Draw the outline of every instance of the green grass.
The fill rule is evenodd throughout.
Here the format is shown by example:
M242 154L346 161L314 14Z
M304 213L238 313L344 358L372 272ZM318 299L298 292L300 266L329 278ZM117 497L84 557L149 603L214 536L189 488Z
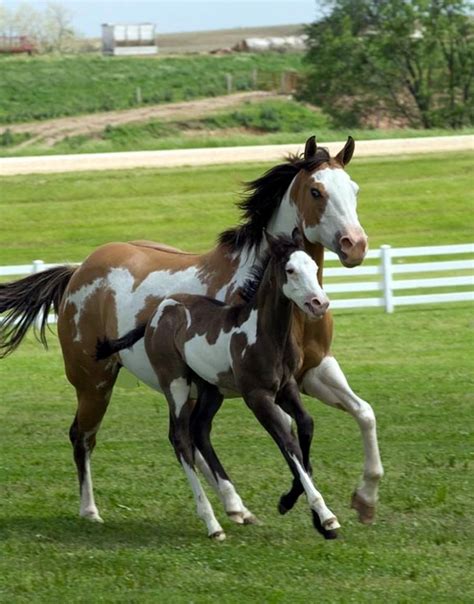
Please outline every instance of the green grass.
M209 542L195 512L190 490L167 441L166 408L163 399L143 386L133 389L117 388L101 431L93 465L97 501L107 524L95 527L76 518L78 503L76 481L67 434L75 409L73 392L65 377L55 336L47 353L30 337L14 355L0 362L1 492L0 601L9 602L323 602L473 602L472 580L474 524L472 519L473 463L471 422L473 382L472 306L457 304L397 310L394 315L367 311L337 312L334 351L355 390L375 406L385 473L377 522L372 528L359 525L347 503L362 468L362 449L356 424L346 415L306 400L317 424L312 457L318 486L343 525L344 540L326 543L313 531L304 498L285 518L276 513L278 498L289 483L288 471L275 446L240 401L228 401L216 419L214 442L247 505L265 523L258 527L238 527L227 521L211 493L211 500L229 538L222 545ZM37 257L52 261L81 260L88 251L105 241L149 237L194 250L209 249L218 231L235 222L237 214L233 206L239 182L260 174L266 165L242 165L217 168L14 177L2 179L0 265L28 261ZM468 182L472 153L399 159L355 160L349 171L361 186L360 217L374 247L385 242L401 246L472 241L472 213Z
M142 104L153 104L216 96L227 93L226 74L232 74L234 91L249 90L253 88L253 70L257 69L257 88L263 89L278 87L281 72L287 69L301 69L301 55L270 53L261 55L243 54L224 56L197 56L156 58L79 56L61 57L0 57L0 124L4 124L128 108L137 106L136 93L137 86L141 89Z
M9 177L2 179L0 238L0 265L24 263L39 257L48 262L80 261L94 248L108 241L137 239L146 237L196 251L206 251L218 232L239 220L234 203L240 194L242 182L256 177L271 166L242 164L237 166L176 169L158 171L146 169L93 173L74 173ZM473 229L473 215L470 204L472 154L464 153L397 158L357 160L357 145L355 158L349 167L350 174L362 188L359 197L359 217L369 236L370 246L375 247L388 243L394 246L471 242Z
M217 113L210 117L180 121L152 121L114 126L108 126L97 134L68 136L51 146L40 142L18 148L18 144L32 137L29 133L12 134L7 128L0 137L0 156L18 156L146 150L217 147L248 145L300 143L317 131L319 143L346 139L347 132L333 128L329 118L322 112L292 100L283 99L279 100L245 103L238 109ZM350 132L356 140L434 136L444 136L474 133L474 127L455 131L447 129L416 130L410 129L357 129Z

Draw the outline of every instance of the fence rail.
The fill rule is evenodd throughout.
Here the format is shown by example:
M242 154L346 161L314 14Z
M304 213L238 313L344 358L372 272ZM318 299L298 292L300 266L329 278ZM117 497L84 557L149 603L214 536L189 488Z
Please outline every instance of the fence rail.
M339 259L335 254L329 252L325 254L324 288L331 298L331 309L383 307L387 313L392 313L397 306L432 303L436 304L463 301L474 302L474 244L462 244L458 245L394 248L384 244L380 249L368 251L364 266L351 269L330 266ZM25 275L38 272L58 265L47 264L40 260L34 260L31 264L0 267L0 277ZM427 258L436 258L442 256L465 256L461 259L453 260L427 260ZM358 297L363 292L375 292L376 295L369 297ZM424 277L428 273L437 273L445 276L436 276ZM47 321L54 323L56 319L52 314ZM427 289L444 291L419 292ZM373 278L369 280L359 280L365 276ZM411 278L397 278L408 274ZM412 258L424 260L412 262ZM411 290L416 293L407 294ZM404 292L402 296L397 293Z

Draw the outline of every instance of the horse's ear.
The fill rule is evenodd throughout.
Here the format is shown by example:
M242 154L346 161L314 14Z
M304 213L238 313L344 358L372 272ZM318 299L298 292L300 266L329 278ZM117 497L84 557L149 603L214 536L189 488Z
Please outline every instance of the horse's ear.
M304 155L304 160L308 160L314 157L316 153L317 144L315 136L310 136L312 137L308 138L305 144Z
M296 245L300 248L304 248L304 241L303 237L302 232L299 227L295 227L292 233L292 238L295 244Z
M336 155L335 159L344 167L349 163L354 153L355 143L354 139L350 136L348 136L347 142L342 150Z

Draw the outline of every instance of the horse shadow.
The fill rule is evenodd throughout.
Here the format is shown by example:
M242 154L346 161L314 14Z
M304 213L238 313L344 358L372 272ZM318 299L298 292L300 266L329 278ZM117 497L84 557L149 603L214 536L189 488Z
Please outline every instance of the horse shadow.
M90 522L86 520L65 515L54 517L29 516L25 515L6 519L0 519L0 541L16 540L56 545L63 545L74 548L80 548L84 547L101 550L111 550L125 547L140 548L164 548L175 547L203 537L202 532L190 522L188 526L184 523L176 524L143 519L136 519L110 520L103 524Z

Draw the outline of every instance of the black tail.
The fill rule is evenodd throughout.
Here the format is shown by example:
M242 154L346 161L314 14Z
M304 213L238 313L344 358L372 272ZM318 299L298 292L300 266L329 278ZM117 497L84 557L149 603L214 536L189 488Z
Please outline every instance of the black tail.
M142 323L134 329L122 337L114 340L109 339L106 337L97 340L96 349L96 359L97 361L105 359L109 357L113 354L121 350L132 347L137 341L145 336L146 323Z
M0 283L0 314L5 312L4 316L0 316L0 358L5 357L16 349L23 339L30 326L35 324L36 318L43 312L39 328L35 325L35 336L47 347L46 336L45 332L47 324L49 309L53 306L55 312L58 313L60 303L67 285L76 269L70 266L58 266L26 277L16 281L5 283Z

